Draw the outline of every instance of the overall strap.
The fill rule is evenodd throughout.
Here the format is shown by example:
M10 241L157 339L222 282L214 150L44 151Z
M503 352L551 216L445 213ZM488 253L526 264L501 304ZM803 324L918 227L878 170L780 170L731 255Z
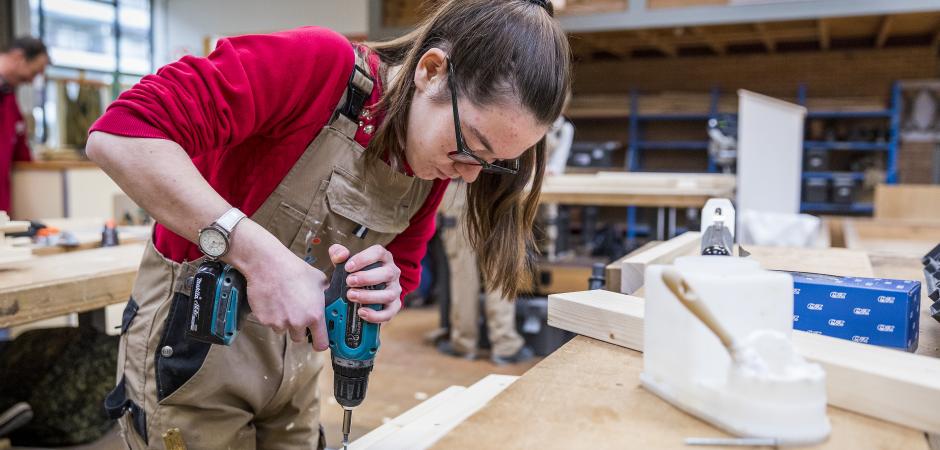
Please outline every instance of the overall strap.
M335 109L331 119L329 125L338 130L351 139L354 139L359 126L359 116L367 100L371 97L375 82L371 75L368 64L358 51L354 50L355 54L355 64L347 84L346 90Z

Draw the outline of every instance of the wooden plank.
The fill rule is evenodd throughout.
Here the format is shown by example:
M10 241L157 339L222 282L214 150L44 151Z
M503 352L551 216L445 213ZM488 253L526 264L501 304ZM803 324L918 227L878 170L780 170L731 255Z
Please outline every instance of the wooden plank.
M405 450L422 450L430 447L467 418L476 412L492 399L516 381L519 377L507 375L489 375L448 401L443 402L428 413L415 418L395 432L389 434L367 446L350 446L357 450L375 449L392 450L398 449Z
M657 49L667 56L672 57L678 56L678 50L675 45L667 41L650 30L636 30L635 32L637 36L645 42Z
M620 292L630 294L634 293L643 286L645 270L648 265L669 263L677 257L690 254L696 251L700 245L700 232L688 232L647 250L637 253L623 261L621 272Z
M40 257L24 263L22 268L0 272L0 328L21 324L74 312L83 312L126 301L130 293L144 248L143 244L133 244Z
M921 221L845 218L842 223L843 235L846 248L870 252L878 252L884 254L895 254L905 256L922 257L940 242L940 222L931 221L927 222Z
M913 184L891 185L880 184L875 188L874 211L874 218L879 219L894 219L911 220L940 221L940 208L935 207L940 204L940 185L917 185Z
M817 20L817 25L819 33L819 37L820 49L825 51L830 49L831 45L831 38L828 21L824 19Z
M880 24L875 41L875 48L883 48L890 34L893 20L893 16L887 15L883 17L883 18Z
M605 269L605 275L606 283L604 289L615 292L621 292L621 270L623 262L636 254L642 253L662 243L662 241L650 241L624 256L608 264Z
M433 413L438 408L447 403L455 400L467 389L462 386L450 386L432 397L424 401L358 439L350 443L349 448L354 450L361 449L366 449L370 447L392 435L414 421Z
M765 47L768 53L776 53L776 41L768 33L767 29L766 24L758 22L753 24L753 25Z
M434 449L492 449L507 448L533 450L607 449L690 449L684 443L684 438L692 436L722 437L727 435L708 424L679 410L640 386L639 375L643 368L642 353L582 336L578 336L530 370L504 392L438 442ZM827 443L808 448L835 449L927 450L924 433L831 407L828 412L834 429Z
M595 174L569 174L547 177L542 187L540 201L544 203L583 204L602 206L652 206L675 207L701 207L710 197L729 197L733 195L735 183L734 177L729 175L655 174L646 174L615 172L602 172Z
M940 360L933 358L803 332L794 330L794 342L799 352L809 359L822 365L827 371L827 394L830 405L916 429L931 432L940 432L940 418L935 413L940 397ZM642 340L635 337L643 335L643 299L604 291L584 291L550 296L549 311L549 323L554 326L642 352ZM628 306L616 305L618 296Z
M752 258L757 259L765 269L772 270L798 271L845 276L858 276L867 277L872 276L872 268L866 253L845 249L821 248L810 248L802 249L775 247L755 247L746 247ZM650 264L669 264L677 257L699 254L699 234L690 232L655 246L646 246L622 259L620 292L627 294L636 294L642 287L646 266ZM611 270L609 276L614 276L617 271Z

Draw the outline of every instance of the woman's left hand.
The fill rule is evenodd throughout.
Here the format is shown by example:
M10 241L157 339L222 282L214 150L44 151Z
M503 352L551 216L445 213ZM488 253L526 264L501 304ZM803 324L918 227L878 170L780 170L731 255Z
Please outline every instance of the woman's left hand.
M378 323L387 322L400 311L402 306L400 300L402 289L399 281L401 272L394 262L392 254L381 245L374 245L350 257L348 249L341 245L335 244L329 248L330 258L334 264L346 263L346 270L349 274L346 281L350 288L347 295L349 301L364 304L378 304L384 307L380 310L375 310L361 306L358 310L358 315L367 322ZM365 271L360 271L365 267L376 262L380 262L382 266ZM379 285L385 282L385 288L381 290L369 290L364 287Z

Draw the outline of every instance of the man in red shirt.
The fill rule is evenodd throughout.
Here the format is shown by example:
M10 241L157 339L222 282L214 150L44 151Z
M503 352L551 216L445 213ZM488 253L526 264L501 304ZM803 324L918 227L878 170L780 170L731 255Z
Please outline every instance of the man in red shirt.
M14 90L18 85L30 83L38 75L44 71L49 60L46 48L40 40L30 37L23 37L15 40L0 56L0 211L10 211L11 201L10 173L13 161L28 161L32 159L27 143L26 126L17 103Z

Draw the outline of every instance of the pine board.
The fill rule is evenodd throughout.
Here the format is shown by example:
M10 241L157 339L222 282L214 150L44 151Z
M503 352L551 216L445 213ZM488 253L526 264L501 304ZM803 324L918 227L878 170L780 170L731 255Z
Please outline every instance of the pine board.
M494 374L486 377L464 390L456 391L445 399L432 398L433 405L415 407L420 411L410 411L394 421L398 423L383 431L381 427L373 432L378 431L382 434L373 439L371 433L356 441L350 448L354 450L422 450L428 448L518 379L516 376Z

